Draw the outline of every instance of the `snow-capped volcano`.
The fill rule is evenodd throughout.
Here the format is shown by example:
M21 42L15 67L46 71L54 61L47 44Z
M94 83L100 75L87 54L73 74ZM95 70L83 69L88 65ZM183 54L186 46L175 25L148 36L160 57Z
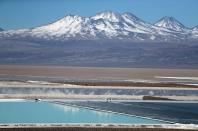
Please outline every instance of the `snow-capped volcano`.
M100 39L117 40L138 41L178 41L185 40L189 38L197 39L197 36L190 37L189 33L193 34L192 32L188 33L190 29L188 29L182 24L173 17L165 17L160 20L156 23L152 24L142 20L134 15L130 13L124 13L122 14L114 12L108 11L99 13L94 16L90 17L83 17L75 15L68 15L61 19L53 23L44 26L38 27L31 29L13 30L7 31L2 31L0 34L0 38L19 38L17 39L24 38L30 38L34 39L63 41L70 40L96 40Z
M184 31L186 28L184 25L177 20L175 18L166 16L166 17L161 18L158 22L155 23L155 26L161 27L176 31Z
M30 31L31 33L32 34L37 37L42 38L46 36L50 36L56 38L70 38L74 37L78 35L82 37L83 37L84 34L86 34L86 30L88 30L87 28L87 24L89 20L89 18L85 18L80 16L69 15L51 24L44 26L36 28L35 28Z

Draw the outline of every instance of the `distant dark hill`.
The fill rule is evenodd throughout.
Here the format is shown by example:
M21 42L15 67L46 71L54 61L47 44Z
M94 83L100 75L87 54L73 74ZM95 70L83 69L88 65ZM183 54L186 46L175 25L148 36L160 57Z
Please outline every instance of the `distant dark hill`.
M107 67L152 67L175 68L198 68L198 45L195 43L188 44L164 43L133 43L127 42L123 43L117 42L106 42L84 41L73 41L54 43L56 42L30 42L26 41L6 40L1 40L0 47L0 54L1 64L23 64L46 65L55 65L78 66L84 66Z

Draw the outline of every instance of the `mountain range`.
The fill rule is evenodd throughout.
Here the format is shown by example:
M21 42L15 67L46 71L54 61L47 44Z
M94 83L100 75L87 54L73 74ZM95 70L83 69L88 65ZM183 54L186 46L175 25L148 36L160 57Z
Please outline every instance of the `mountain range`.
M130 13L125 13L121 14L109 11L107 12L103 12L91 17L83 17L75 15L68 15L61 19L53 23L38 27L29 29L9 30L0 31L0 64L14 64L47 65L79 66L116 67L147 67L156 68L154 67L163 68L198 68L198 26L191 28L186 27L179 21L172 17L164 17L155 23L152 24L141 19Z
M30 29L26 29L3 31L0 32L0 38L30 39L39 40L47 40L45 41L52 40L57 41L80 40L119 40L123 41L144 42L153 42L151 41L158 42L189 42L198 40L198 27L190 28L186 27L176 19L172 17L164 17L160 19L160 20L153 24L140 19L131 13L124 13L122 14L110 11L109 11L99 13L94 16L90 17L83 17L75 15L68 15L61 19L57 21L50 24Z

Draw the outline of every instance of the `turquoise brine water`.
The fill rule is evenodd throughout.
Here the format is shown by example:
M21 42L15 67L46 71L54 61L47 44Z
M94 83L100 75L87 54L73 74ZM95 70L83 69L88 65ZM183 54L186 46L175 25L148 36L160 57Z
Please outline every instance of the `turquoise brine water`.
M106 123L106 124L110 123L119 124L164 124L164 122L162 122L155 120L136 117L118 114L99 111L89 110L89 109L73 107L69 106L55 104L44 102L34 102L28 101L26 102L0 102L0 124L7 124L24 123L22 124L28 123L32 123L39 124L43 123L47 124L54 123L76 124L79 123L83 124L84 123L92 124L98 123L102 124Z

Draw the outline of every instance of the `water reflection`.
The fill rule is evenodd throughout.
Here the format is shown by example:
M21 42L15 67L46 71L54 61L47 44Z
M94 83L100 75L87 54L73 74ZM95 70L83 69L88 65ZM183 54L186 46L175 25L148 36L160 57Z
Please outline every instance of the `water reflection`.
M79 112L79 108L68 106L63 105L53 104L54 107L58 109L62 110L66 113L68 114L69 113L75 114Z
M98 111L93 111L93 113L100 117L111 117L113 115L111 113Z

